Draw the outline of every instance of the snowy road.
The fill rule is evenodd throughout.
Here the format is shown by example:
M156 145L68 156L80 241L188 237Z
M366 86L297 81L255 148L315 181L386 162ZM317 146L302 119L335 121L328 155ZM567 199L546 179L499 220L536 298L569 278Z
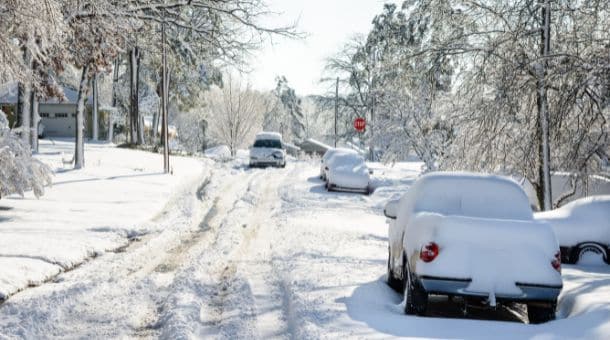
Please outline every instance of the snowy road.
M217 164L200 184L179 193L151 223L157 224L160 231L148 235L119 252L105 254L57 277L54 281L16 294L0 307L0 338L220 338L224 339L281 338L381 338L396 337L453 338L607 338L610 333L610 269L569 267L564 271L565 289L560 306L560 320L539 326L526 325L521 309L486 312L474 310L465 317L458 305L439 298L433 303L428 318L406 317L400 308L401 297L384 284L387 249L387 228L380 209L389 197L405 189L417 174L417 166L404 167L391 175L381 167L375 171L380 187L373 196L325 192L314 164L299 162L289 164L286 169L251 170L234 163Z

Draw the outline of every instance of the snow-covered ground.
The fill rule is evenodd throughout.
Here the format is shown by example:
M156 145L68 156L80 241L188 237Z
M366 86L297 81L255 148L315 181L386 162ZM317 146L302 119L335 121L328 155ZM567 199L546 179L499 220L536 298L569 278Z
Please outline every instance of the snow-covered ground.
M387 252L387 228L382 212L385 202L407 190L421 168L420 163L405 163L390 167L373 163L375 192L372 196L344 193L327 193L318 177L319 162L290 162L285 169L247 169L242 162L206 163L204 169L198 168L199 183L174 191L161 213L149 217L144 224L149 232L120 252L107 252L71 271L59 275L52 281L14 295L0 306L0 338L115 338L286 338L355 338L368 339L397 337L420 338L527 338L544 339L569 338L604 339L610 336L610 270L607 266L593 267L566 266L563 273L564 288L559 307L559 320L542 325L527 325L522 308L487 311L471 310L465 317L459 306L440 298L433 300L428 317L405 316L400 309L401 297L384 283ZM7 227L11 220L0 222L1 233L14 227ZM140 230L127 223L112 229ZM151 212L151 206L146 197L140 204ZM124 204L131 204L128 196L119 195ZM63 213L70 218L71 202ZM88 162L92 164L93 152L88 153ZM10 210L14 220L21 216ZM51 200L52 191L42 199Z
M70 141L54 141L41 139L39 158L54 169L53 186L47 189L45 195L38 200L30 192L24 197L17 196L5 197L0 202L0 300L30 285L38 284L61 271L70 269L90 257L125 246L131 238L150 232L159 226L147 222L165 206L173 195L200 183L205 171L202 161L186 158L172 158L173 175L163 175L162 170L162 156L139 151L115 148L106 144L86 144L86 169L75 171L61 160L69 161L73 153L74 143Z

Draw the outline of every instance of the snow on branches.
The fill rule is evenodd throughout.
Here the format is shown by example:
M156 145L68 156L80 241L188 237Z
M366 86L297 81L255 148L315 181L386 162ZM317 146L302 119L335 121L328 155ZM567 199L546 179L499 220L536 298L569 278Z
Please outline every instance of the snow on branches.
M51 171L49 167L40 161L32 157L29 145L25 143L17 134L19 131L9 130L8 121L4 113L0 110L0 197L16 193L23 196L25 191L32 190L35 196L39 197L44 194L44 187L51 184Z

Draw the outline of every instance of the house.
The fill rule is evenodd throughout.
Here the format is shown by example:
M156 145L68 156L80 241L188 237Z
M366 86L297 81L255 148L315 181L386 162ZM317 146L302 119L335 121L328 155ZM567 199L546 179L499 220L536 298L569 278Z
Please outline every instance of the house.
M68 87L64 87L65 98L61 99L55 98L49 98L45 100L41 100L39 104L39 114L41 119L41 123L44 127L44 135L51 137L71 137L75 136L75 121L78 95L78 91ZM15 114L17 105L18 91L17 83L0 84L0 108L8 117L10 125L14 126L16 119ZM85 102L86 104L86 110L85 121L88 122L85 135L88 137L92 134L91 122L92 112L91 107L92 97L88 97Z
M314 139L309 138L305 140L299 144L300 149L305 153L311 155L317 155L322 156L328 149L332 148L332 147Z

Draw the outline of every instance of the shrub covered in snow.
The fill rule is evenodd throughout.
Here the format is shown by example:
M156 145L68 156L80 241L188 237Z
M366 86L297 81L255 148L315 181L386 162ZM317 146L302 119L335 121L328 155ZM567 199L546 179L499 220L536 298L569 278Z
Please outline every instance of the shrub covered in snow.
M15 132L10 130L6 117L2 111L0 111L0 197L6 195L16 193L22 195L28 190L32 190L37 197L43 195L44 191L44 186L51 184L51 170L47 165L32 157L31 151L29 145L22 140Z

